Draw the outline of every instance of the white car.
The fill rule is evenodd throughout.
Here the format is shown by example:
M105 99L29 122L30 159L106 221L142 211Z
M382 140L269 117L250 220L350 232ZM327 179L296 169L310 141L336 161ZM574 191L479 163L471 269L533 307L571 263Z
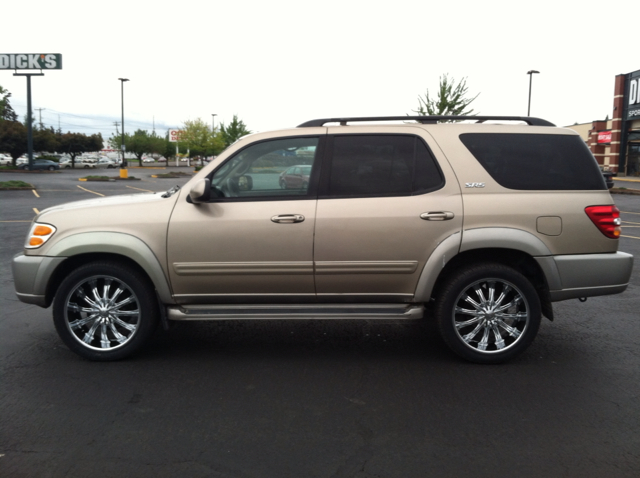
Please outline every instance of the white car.
M83 169L96 168L97 166L97 162L87 162L82 158L76 158L74 166L76 168L85 168ZM72 167L71 159L67 158L60 161L59 164L61 169L68 169Z
M103 157L98 160L97 165L98 168L105 168L112 169L118 167L119 163L107 157Z
M0 153L0 165L11 165L12 163L12 157L9 155Z

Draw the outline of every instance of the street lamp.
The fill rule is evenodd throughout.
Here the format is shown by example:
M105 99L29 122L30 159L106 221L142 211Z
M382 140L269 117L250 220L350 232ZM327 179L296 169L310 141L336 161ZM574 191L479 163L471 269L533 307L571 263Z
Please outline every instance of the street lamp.
M530 76L529 94L528 109L527 117L528 116L530 116L531 94L532 80L532 75L535 74L539 74L540 72L535 70L531 70L526 73Z
M212 134L216 133L215 132L215 116L217 116L217 114L212 114Z
M126 169L125 156L125 136L124 113L124 102L123 87L124 83L130 80L126 78L118 78L119 81L121 81L121 103L122 123L121 121L122 129L122 144L121 142L122 158L121 169Z

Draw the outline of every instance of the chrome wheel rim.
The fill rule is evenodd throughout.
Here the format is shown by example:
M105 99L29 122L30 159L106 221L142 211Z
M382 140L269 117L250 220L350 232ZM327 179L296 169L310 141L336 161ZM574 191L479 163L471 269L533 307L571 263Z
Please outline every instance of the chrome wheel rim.
M131 341L139 328L140 322L140 304L136 295L127 284L114 277L101 275L91 277L80 282L73 288L67 297L65 304L65 312L66 324L73 337L84 346L90 349L103 351L117 349Z
M453 315L453 321L455 330L462 343L477 352L488 354L501 353L513 347L522 339L530 321L530 310L528 302L522 293L513 283L500 279L483 279L468 286L456 299Z

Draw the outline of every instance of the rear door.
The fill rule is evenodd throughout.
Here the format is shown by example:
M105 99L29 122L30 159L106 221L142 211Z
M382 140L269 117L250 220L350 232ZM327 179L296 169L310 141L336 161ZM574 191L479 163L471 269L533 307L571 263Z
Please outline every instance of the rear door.
M314 249L316 290L320 298L328 300L406 301L413 297L419 277L428 258L440 242L462 229L462 202L459 188L451 169L439 148L422 128L402 128L400 135L397 128L378 127L373 135L370 128L348 126L348 135L345 127L329 128L326 159L323 165L317 210Z

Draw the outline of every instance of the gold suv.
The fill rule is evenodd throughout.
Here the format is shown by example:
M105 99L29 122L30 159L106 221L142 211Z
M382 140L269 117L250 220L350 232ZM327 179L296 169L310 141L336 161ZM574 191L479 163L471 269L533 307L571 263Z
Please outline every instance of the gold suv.
M536 337L542 314L553 320L552 302L622 292L628 286L634 257L617 251L621 220L596 162L579 135L540 119L511 117L386 117L382 118L336 118L309 121L294 129L250 135L235 143L180 189L174 188L165 193L110 197L61 205L42 211L34 220L23 251L12 260L16 291L21 301L45 307L53 305L54 325L65 344L79 355L94 360L116 360L132 354L146 342L159 322L225 319L435 319L445 343L462 358L481 363L499 363L521 354Z

